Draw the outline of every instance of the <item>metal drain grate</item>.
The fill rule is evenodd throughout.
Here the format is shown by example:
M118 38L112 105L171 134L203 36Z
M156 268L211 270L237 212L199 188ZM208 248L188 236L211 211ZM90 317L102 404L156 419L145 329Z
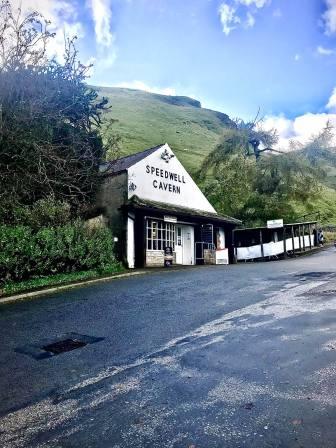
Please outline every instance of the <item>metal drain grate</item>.
M50 352L56 355L60 354L61 353L70 351L83 347L87 345L87 343L76 339L67 339L60 341L42 347L42 349L48 352Z
M103 340L103 337L97 337L79 334L77 333L71 332L58 337L45 339L35 344L29 344L16 348L15 352L24 354L32 357L36 360L41 360L55 356L81 348L91 344L94 344Z

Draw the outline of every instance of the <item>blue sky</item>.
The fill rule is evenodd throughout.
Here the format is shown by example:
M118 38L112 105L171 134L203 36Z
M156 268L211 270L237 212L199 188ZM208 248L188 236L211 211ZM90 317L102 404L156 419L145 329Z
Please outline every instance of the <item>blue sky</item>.
M277 126L283 138L295 137L306 138L311 131L317 132L328 117L336 123L336 77L336 0L22 0L23 7L39 9L51 19L58 34L53 50L60 53L63 33L79 35L78 44L82 61L95 61L91 82L98 85L131 87L171 94L192 96L200 100L203 106L223 111L234 117L253 118L259 107L267 123Z

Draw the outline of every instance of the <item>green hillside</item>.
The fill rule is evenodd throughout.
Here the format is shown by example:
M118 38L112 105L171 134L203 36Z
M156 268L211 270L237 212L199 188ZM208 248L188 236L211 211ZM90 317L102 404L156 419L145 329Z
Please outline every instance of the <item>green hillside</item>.
M119 88L95 87L101 95L108 98L112 107L106 118L113 118L113 123L111 128L105 125L102 133L111 133L121 135L122 155L128 155L159 144L167 142L190 173L195 174L207 154L214 149L220 138L224 129L234 125L227 114L203 108L199 102L188 97L159 95L138 90ZM326 151L318 155L319 161L326 173L324 180L324 187L320 199L312 201L309 208L304 207L300 204L294 204L299 215L314 211L321 211L322 222L336 224L336 158L333 152ZM304 154L310 160L309 154Z
M171 96L160 95L137 90L116 88L97 88L100 94L108 98L112 106L111 112L108 114L115 120L112 126L112 132L119 134L122 140L122 155L127 155L163 143L167 142L181 161L191 173L195 172L204 158L216 145L224 128L232 125L230 118L225 114L200 107L200 102L187 97ZM109 131L104 128L104 132Z

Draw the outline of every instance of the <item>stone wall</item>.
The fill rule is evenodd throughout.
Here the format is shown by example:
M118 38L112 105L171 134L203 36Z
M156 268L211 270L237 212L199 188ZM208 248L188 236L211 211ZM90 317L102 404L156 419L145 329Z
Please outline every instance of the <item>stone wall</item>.
M146 253L146 266L149 267L163 267L164 265L164 251L155 251L147 250Z
M214 250L208 249L204 249L204 264L216 264L216 251Z
M146 267L164 267L164 250L160 251L156 250L155 251L151 250L147 250L146 253ZM176 254L177 253L173 252L173 265L177 264L176 263Z
M120 173L119 175L106 177L103 182L97 198L97 204L99 208L103 210L103 214L114 236L118 237L118 243L116 243L116 252L119 259L126 263L127 261L126 243L127 239L127 215L123 212L121 207L127 202L128 187L127 178L127 173Z

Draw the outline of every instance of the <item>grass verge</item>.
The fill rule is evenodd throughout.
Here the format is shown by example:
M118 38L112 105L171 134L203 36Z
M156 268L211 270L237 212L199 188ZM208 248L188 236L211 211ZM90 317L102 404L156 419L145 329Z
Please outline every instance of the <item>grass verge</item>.
M47 276L44 277L34 278L19 282L6 282L0 290L0 297L12 295L24 292L28 292L49 287L59 286L81 281L90 280L118 273L125 272L125 268L120 264L108 267L103 270L92 270L68 273L64 273Z

